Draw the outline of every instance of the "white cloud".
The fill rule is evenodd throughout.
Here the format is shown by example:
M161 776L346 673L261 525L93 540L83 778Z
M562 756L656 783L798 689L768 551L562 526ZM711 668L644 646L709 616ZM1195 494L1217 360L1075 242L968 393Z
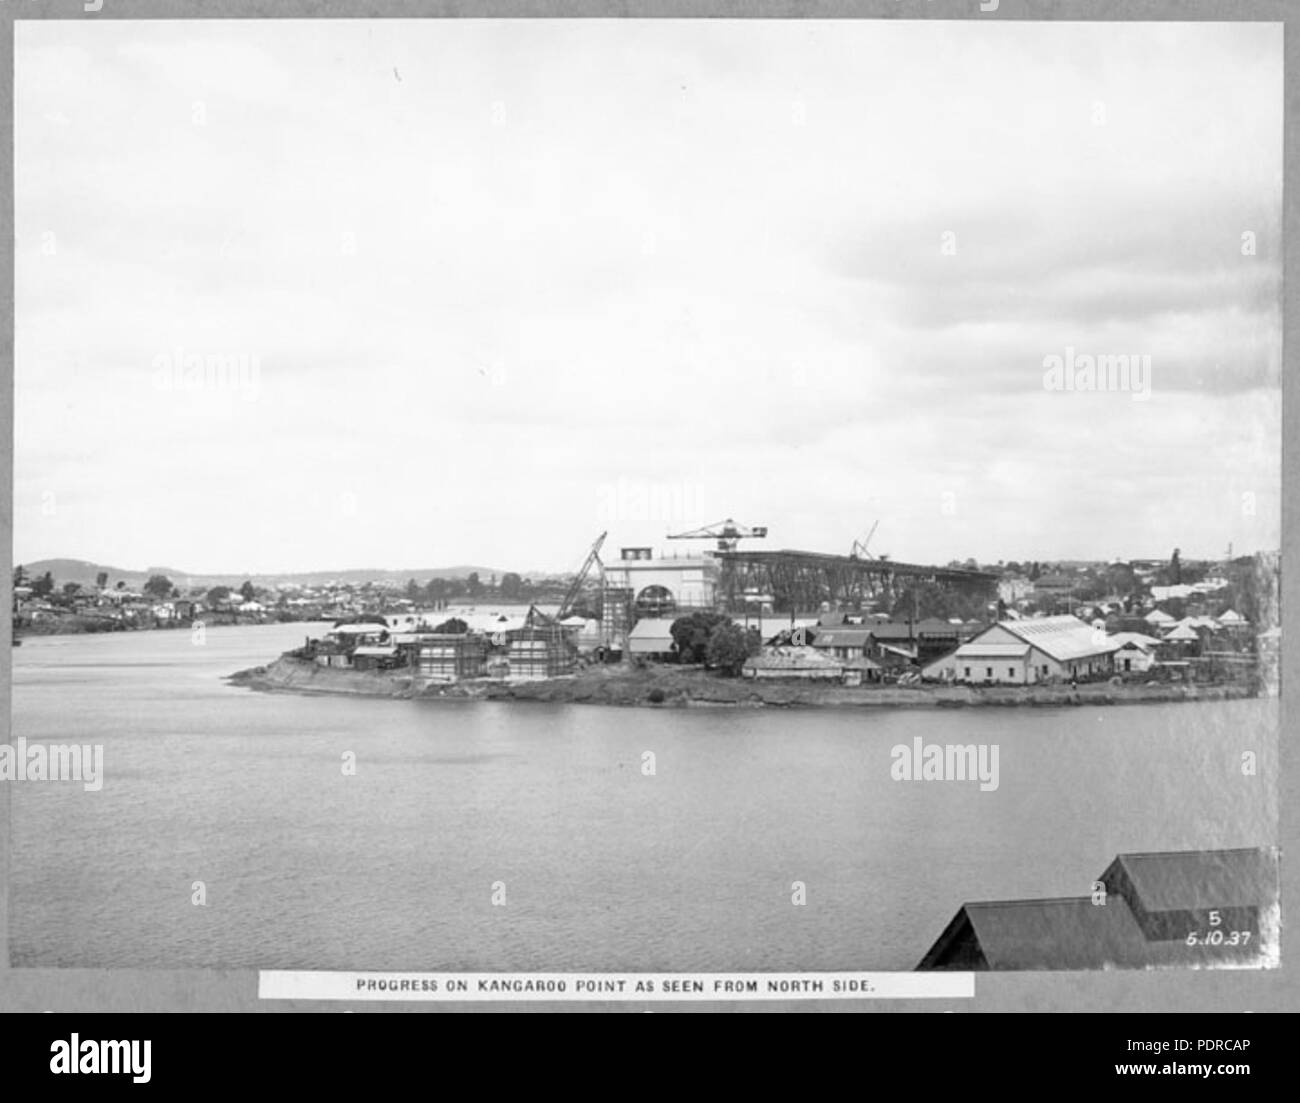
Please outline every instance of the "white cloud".
M611 481L706 486L717 515L771 525L770 546L844 547L880 516L880 545L901 559L1056 557L1277 546L1279 482L1281 35L1269 25L447 21L19 24L16 45L16 556L78 555L128 566L167 562L192 571L481 561L503 567L568 566L602 527L598 489ZM1153 354L1153 399L1043 393L1041 360L1065 349ZM156 357L174 353L257 357L259 392L158 390L151 378ZM658 542L668 525L627 519L612 540ZM1259 491L1257 515L1236 508L1241 486ZM1257 254L1240 255L1245 229L1258 233ZM943 231L957 233L957 255L940 253ZM53 487L59 512L40 510Z

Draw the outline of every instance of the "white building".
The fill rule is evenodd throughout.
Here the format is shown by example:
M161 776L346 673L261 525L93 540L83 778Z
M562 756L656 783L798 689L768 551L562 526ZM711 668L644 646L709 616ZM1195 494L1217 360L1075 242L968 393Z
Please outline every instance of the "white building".
M1157 602L1161 602L1173 599L1185 600L1193 594L1198 592L1193 586L1184 584L1177 584L1168 586L1151 586L1151 595Z
M1156 662L1156 649L1161 641L1145 634L1132 632L1116 633L1112 638L1119 646L1113 657L1116 673L1141 673L1149 671Z
M679 610L714 607L720 572L719 562L713 556L693 555L669 558L653 556L653 549L646 547L626 547L621 549L619 560L604 564L606 586L630 590L637 613L642 616L673 617Z
M1027 578L1016 576L1007 576L1000 579L997 584L998 598L1007 605L1012 605L1031 596L1035 585Z
M1000 622L988 628L949 654L927 665L922 677L947 681L1002 684L1035 684L1051 679L1090 678L1110 676L1114 672L1113 656L1120 646L1101 630L1091 627L1074 616L1053 616Z

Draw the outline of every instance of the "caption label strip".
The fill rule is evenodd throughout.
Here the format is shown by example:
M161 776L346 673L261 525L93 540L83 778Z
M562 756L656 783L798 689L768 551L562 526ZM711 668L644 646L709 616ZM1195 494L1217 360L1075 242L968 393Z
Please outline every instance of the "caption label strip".
M525 1001L604 1002L871 999L917 999L974 998L974 974L969 972L691 973L407 973L295 971L262 971L259 975L259 998L284 1000Z

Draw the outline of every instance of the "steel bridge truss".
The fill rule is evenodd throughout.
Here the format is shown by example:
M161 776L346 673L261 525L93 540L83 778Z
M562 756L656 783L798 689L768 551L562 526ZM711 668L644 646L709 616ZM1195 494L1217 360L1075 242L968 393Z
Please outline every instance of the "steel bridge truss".
M738 551L716 553L721 565L719 588L723 608L730 612L740 612L757 597L771 597L776 612L814 612L827 603L833 608L858 609L878 600L891 604L913 582L929 582L971 593L995 594L998 576L990 572L904 563L888 560L789 550L773 551Z

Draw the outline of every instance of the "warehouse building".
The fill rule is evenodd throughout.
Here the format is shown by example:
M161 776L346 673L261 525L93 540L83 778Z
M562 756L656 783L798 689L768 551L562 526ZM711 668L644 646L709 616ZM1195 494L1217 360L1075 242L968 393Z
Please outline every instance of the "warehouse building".
M922 671L926 679L983 684L1033 684L1053 680L1086 680L1110 677L1114 671L1113 655L1121 646L1101 631L1072 616L1047 617L1002 621L989 627L951 653L927 665Z

